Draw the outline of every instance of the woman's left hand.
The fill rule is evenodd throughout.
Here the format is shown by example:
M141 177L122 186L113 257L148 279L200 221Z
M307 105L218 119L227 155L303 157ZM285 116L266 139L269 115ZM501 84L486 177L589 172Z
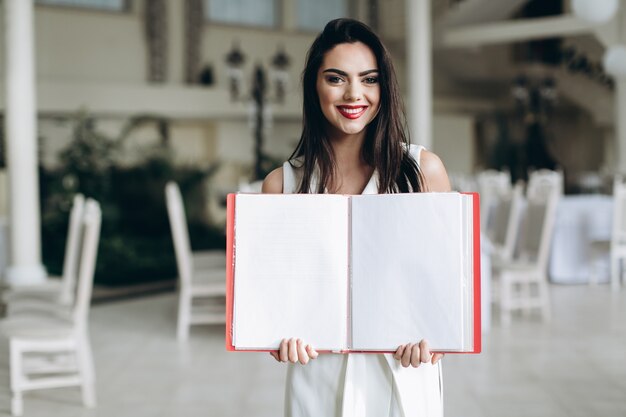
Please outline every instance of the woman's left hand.
M411 343L399 346L397 350L394 354L394 358L399 361L403 367L411 366L417 368L422 363L426 363L430 362L434 365L445 355L442 353L431 353L426 340L423 340L418 343Z

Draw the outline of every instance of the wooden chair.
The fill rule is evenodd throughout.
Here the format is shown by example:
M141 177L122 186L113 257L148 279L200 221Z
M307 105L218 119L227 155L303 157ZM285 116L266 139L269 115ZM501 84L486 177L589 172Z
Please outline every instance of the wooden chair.
M224 302L226 290L225 279L225 267L226 257L224 251L215 251L211 253L203 252L195 256L192 252L182 197L178 185L170 181L166 186L166 200L173 240L179 277L179 298L178 311L177 338L182 341L188 339L189 327L196 324L225 324L225 307Z
M494 286L493 301L499 307L501 324L506 325L510 323L512 311L517 310L524 312L529 312L534 309L539 309L544 319L550 319L550 305L548 279L547 273L550 247L553 234L557 206L560 194L559 188L555 187L550 191L547 187L540 193L528 197L525 212L525 218L522 224L519 252L516 257L511 260L494 260L493 265L493 272Z
M68 231L66 242L62 276L60 277L52 277L41 284L14 287L7 291L3 295L3 301L6 305L7 316L11 314L22 305L28 304L32 301L40 301L51 302L69 306L73 303L76 283L76 278L81 240L82 222L85 205L85 197L81 194L76 194L73 200L73 204L70 213Z
M620 288L623 274L622 266L622 262L626 257L626 178L617 175L614 180L613 189L613 216L610 249L611 279L611 290L616 291Z
M88 318L98 246L101 221L101 211L98 203L93 200L87 200L82 221L83 235L80 249L76 297L71 307L49 304L40 311L32 311L28 314L10 317L0 322L0 333L9 340L10 358L10 371L11 411L13 415L21 415L23 411L23 393L27 391L72 386L81 386L84 406L91 407L96 406L94 365L88 335Z

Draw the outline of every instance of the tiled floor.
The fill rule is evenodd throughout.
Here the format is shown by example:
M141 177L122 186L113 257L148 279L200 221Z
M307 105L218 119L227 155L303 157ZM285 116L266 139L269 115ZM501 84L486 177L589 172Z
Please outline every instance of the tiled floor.
M282 413L284 367L265 354L224 352L223 327L196 327L187 345L179 345L175 340L175 298L172 293L98 305L92 307L91 332L97 371L98 408L91 410L82 408L78 390L68 388L30 393L25 396L25 417L64 416L113 416L117 417L168 416L242 416L279 417ZM503 329L496 322L484 340L484 353L477 356L449 355L444 359L445 407L447 417L529 417L626 416L626 290L612 294L606 286L552 286L553 320L545 324L531 317L515 319L510 328ZM9 402L6 345L0 352L0 416L8 415Z

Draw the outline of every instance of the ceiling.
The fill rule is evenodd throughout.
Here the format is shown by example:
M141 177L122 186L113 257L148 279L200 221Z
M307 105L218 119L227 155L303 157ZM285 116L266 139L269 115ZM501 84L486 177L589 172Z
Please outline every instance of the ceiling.
M513 101L509 99L512 80L521 73L531 78L553 77L556 82L561 105L578 107L590 113L599 124L611 124L613 117L613 94L610 88L581 73L569 71L565 65L552 65L527 61L522 58L527 52L528 42L517 43L500 43L471 47L456 48L436 47L433 53L433 74L436 94L478 98L482 100L490 100L500 106L508 101L512 105ZM537 13L536 3L541 7L546 5L547 0L537 0L532 4L527 0L433 0L433 35L435 45L445 31L455 28L480 25L487 23L513 21L525 13L535 17ZM387 0L381 16L381 31L395 56L404 59L405 49L405 20L405 0ZM585 56L588 60L599 64L604 50L603 45L591 34L561 37L560 48L573 47L577 53Z

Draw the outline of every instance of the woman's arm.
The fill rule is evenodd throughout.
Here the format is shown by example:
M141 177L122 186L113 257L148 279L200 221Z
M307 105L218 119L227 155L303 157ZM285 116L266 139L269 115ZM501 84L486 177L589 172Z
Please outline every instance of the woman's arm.
M262 193L275 194L279 194L283 192L283 172L282 167L279 167L270 172L266 177L263 182L262 187Z
M420 157L420 168L425 180L425 191L430 192L444 192L451 191L450 182L445 168L439 157L435 154L426 150L422 150Z

